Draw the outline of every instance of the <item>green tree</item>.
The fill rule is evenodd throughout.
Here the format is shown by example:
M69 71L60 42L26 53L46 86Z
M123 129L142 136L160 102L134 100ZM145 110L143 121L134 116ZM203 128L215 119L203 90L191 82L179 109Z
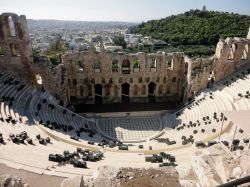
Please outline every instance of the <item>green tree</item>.
M135 68L139 68L140 66L140 61L138 60L134 60L133 63L133 67Z
M57 65L61 63L60 62L56 55L52 54L48 56L50 57L49 58L51 62L53 65Z
M33 56L39 55L39 51L36 49L32 48L32 52Z
M51 54L60 53L65 53L67 49L66 48L64 43L60 41L53 41L55 42L51 42L47 51L48 54L53 53Z
M123 36L121 35L117 36L116 35L113 39L114 44L120 46L122 46L124 50L125 49L126 49L127 44Z
M48 49L45 53L49 57L51 62L52 62L52 64L56 65L61 63L61 61L58 54L64 54L67 50L65 46L64 41L63 43L60 39L59 41L55 41L50 43L50 45Z

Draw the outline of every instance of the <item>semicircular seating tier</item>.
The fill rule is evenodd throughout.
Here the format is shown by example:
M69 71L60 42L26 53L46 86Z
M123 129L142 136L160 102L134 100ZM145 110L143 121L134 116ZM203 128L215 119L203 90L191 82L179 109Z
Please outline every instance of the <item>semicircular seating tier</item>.
M192 143L200 141L207 142L211 140L218 141L220 136L220 141L224 141L226 146L230 147L233 135L239 140L239 145L246 146L246 141L250 136L243 129L239 129L235 132L235 126L227 117L223 115L223 111L242 110L250 110L250 69L248 65L244 70L239 70L226 78L215 83L212 89L204 89L194 100L187 104L181 109L172 114L167 114L160 117L150 117L142 118L138 117L118 118L110 118L96 119L83 117L58 104L59 102L52 96L48 93L37 90L35 86L15 77L14 75L3 72L0 73L0 132L6 143L0 145L1 152L0 157L0 162L4 162L17 167L33 171L38 173L53 174L64 176L68 176L83 172L75 168L68 166L64 168L54 167L54 164L48 161L48 155L51 153L61 153L66 149L72 151L79 147L83 147L95 150L104 149L107 151L118 151L118 147L113 148L100 146L100 143L104 140L108 141L112 139L128 142L132 142L129 151L134 152L142 152L147 151L150 145L154 151L166 151L194 145ZM13 143L10 139L11 134L19 134L25 131L34 144L25 142L20 144ZM44 138L50 138L51 142L46 145L39 144L38 134ZM143 145L144 149L139 149L137 145ZM20 153L17 157L16 152Z

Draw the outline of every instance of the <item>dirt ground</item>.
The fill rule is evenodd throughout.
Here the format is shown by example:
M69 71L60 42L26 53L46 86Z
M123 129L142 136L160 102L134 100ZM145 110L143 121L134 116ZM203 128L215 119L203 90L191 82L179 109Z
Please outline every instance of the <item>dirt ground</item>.
M0 164L0 175L8 175L17 176L21 178L22 180L22 182L26 183L30 186L28 187L60 187L61 185L61 183L65 178L53 176L43 175L41 175L27 171L23 170L19 170L11 168L3 164Z
M154 168L146 169L138 169L124 168L122 169L121 169L117 176L117 178L119 181L121 187L181 187L181 185L179 182L178 178L178 174L174 168L160 169L152 169Z

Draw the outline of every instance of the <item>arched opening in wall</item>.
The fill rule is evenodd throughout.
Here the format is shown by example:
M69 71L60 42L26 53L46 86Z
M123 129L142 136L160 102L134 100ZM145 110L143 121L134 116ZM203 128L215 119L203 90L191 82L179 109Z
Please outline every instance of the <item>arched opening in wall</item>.
M123 60L122 63L122 74L130 74L130 61L126 59L127 60Z
M170 94L170 85L166 85L166 95Z
M215 72L213 71L212 70L209 74L207 86L207 88L213 88L213 87L215 80Z
M16 36L14 22L11 16L10 15L8 19L9 23L10 35L10 36L14 36L12 37Z
M184 74L186 75L188 72L188 64L189 63L185 62L185 69Z
M166 61L166 68L170 70L173 70L174 60L173 58L167 58Z
M150 65L150 72L156 72L157 66L157 60L156 59L152 59L152 61Z
M13 43L11 43L10 42L9 47L11 54L11 56L20 56L20 52L19 49L17 45Z
M233 60L234 58L234 53L237 47L236 44L232 44L229 50L228 56L228 60Z
M96 84L95 87L95 104L102 104L102 85L100 84Z
M152 82L151 81L148 85L148 98L150 103L157 101L155 99L155 97L156 83Z
M75 65L76 69L80 71L84 71L84 64L82 62L84 61L78 61L80 60L76 61L75 60Z
M115 58L112 62L112 72L118 72L118 60L116 59Z
M173 77L172 80L173 83L177 82L176 81L176 77Z
M15 56L20 56L20 51L17 45L15 44L14 43Z
M42 78L40 74L38 73L35 74L36 84L41 85L42 85Z
M84 87L80 86L80 96L83 97L83 88Z
M68 84L70 88L71 86L71 81L72 80L68 79Z
M130 85L127 83L125 83L121 85L122 89L122 103L129 103L130 100L129 95L129 91Z
M99 60L95 60L94 63L94 72L96 73L100 73L101 71L101 61Z
M138 60L134 60L133 63L133 71L136 72L140 72L140 61L137 59Z
M134 85L133 90L133 95L136 96L138 95L138 86L136 85Z
M248 56L249 49L249 45L247 43L244 48L243 53L241 59L243 60L247 60Z

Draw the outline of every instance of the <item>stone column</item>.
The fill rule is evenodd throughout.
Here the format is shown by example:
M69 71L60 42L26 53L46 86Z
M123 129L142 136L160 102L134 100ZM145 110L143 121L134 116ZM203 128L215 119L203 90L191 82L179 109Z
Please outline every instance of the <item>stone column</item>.
M249 26L248 36L247 34L247 39L250 39L250 28Z
M159 86L159 84L156 84L155 91L155 97L158 97L159 96L158 92Z
M248 47L247 60L250 60L250 43L248 43L247 46ZM250 35L250 34L249 33L249 35Z
M9 46L11 54L11 56L16 56L15 48L13 43L10 43Z

